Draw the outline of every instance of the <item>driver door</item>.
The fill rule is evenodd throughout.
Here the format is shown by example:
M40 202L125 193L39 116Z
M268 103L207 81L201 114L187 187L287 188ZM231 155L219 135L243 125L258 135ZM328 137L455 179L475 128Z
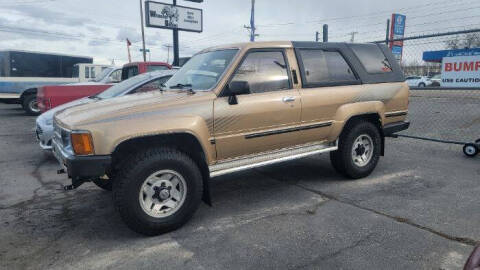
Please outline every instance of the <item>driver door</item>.
M249 154L268 151L294 145L299 133L294 131L300 121L301 113L301 102L299 93L296 89L292 89L292 82L289 70L288 63L284 49L258 49L247 52L230 81L247 81L249 86L250 93L236 96L236 104L229 103L228 88L214 101L214 134L218 160L238 157Z

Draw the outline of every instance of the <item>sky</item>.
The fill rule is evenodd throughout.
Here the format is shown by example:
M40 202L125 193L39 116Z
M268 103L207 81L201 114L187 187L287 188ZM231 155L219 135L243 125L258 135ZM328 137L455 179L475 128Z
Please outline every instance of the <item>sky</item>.
M132 42L131 52L132 60L141 61L141 52L140 1L133 0L0 0L0 50L15 49L87 56L93 57L95 63L110 64L113 60L117 66L127 62L126 37ZM353 0L256 0L255 9L255 19L258 36L257 41L276 40L314 40L316 30L321 32L323 23L329 24L329 41L351 41L351 32L356 32L354 42L365 42L385 39L386 20L395 12L406 15L406 36L474 28L480 28L480 0L474 0ZM203 33L180 32L180 56L189 56L206 47L235 42L249 42L249 33L243 26L249 24L250 18L251 0L205 0L201 3L178 0L179 5L203 9ZM166 61L168 56L166 45L172 45L172 30L145 27L146 47L151 50L150 60ZM429 46L440 50L444 45L443 40L439 39ZM424 49L411 49L412 55ZM158 1L171 4L171 0ZM172 51L168 57L172 62Z

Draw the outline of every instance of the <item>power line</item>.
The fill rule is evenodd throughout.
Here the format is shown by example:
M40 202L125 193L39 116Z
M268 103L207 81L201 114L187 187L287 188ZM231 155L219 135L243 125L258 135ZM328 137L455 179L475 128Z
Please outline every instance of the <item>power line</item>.
M0 7L5 6L25 5L34 4L38 4L42 3L53 2L57 0L40 0L38 1L17 1L10 3L2 3L0 6Z
M333 17L329 18L321 19L310 20L302 22L287 22L283 23L261 24L257 25L260 27L264 27L294 25L303 24L318 23L322 23L335 21L348 20L354 20L352 19L358 20L358 18L371 18L383 16L388 12L397 12L409 10L414 10L414 12L412 13L421 12L419 9L425 8L434 5L440 5L444 3L450 3L454 6L458 6L460 4L467 4L465 3L459 3L459 1L452 3L451 0L444 1L435 1L427 3L423 5L419 5L402 8L400 8L393 10L387 10L370 13L345 17ZM415 17L422 17L428 16L425 14ZM474 3L479 1L470 1L469 3ZM437 14L437 13L433 13L428 15ZM450 12L446 11L442 14ZM384 25L384 22L380 23ZM465 9L470 9L469 7Z

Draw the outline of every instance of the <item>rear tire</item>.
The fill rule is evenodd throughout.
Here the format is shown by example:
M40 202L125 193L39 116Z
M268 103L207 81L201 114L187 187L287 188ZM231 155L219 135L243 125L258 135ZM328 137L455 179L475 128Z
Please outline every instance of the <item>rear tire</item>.
M197 209L201 201L203 186L201 173L197 165L189 156L175 149L163 148L155 148L142 151L132 157L127 164L115 177L113 184L113 192L114 202L123 220L129 228L139 233L147 235L156 235L177 229L189 220Z
M35 116L40 114L40 110L39 110L37 101L36 96L35 94L30 94L26 96L25 96L22 103L22 106L26 113L29 115Z
M338 150L330 152L330 158L332 165L336 171L352 179L362 178L368 176L375 168L380 157L381 147L381 136L377 127L371 122L362 120L347 124L341 136L340 135Z

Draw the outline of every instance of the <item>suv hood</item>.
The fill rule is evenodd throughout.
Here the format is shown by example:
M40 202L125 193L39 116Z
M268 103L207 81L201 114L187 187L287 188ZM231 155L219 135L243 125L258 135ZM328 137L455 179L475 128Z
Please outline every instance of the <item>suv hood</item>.
M104 122L110 119L117 118L128 115L131 116L137 114L140 118L142 113L146 112L162 110L171 110L176 107L189 105L188 104L215 98L217 96L212 92L208 91L191 94L186 91L169 90L161 92L155 91L144 93L128 95L102 100L96 102L80 105L66 109L55 115L55 119L63 124L66 128L78 128L79 126L89 124L100 121Z

